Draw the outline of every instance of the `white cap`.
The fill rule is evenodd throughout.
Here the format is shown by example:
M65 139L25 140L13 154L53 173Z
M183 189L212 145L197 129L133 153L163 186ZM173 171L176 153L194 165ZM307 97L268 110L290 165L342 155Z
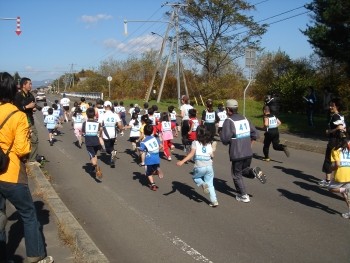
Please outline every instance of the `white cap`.
M112 107L112 103L109 101L105 101L104 103L104 107L108 107L106 106Z

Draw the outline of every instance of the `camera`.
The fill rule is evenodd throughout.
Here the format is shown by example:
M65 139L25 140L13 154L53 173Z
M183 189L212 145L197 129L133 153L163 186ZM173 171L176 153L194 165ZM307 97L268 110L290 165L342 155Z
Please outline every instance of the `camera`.
M36 104L35 103L35 108L39 111L43 110L42 109L42 107Z

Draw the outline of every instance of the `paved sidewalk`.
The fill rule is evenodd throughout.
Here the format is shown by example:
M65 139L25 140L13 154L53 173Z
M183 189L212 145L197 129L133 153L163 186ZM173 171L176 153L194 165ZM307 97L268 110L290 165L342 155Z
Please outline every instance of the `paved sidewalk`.
M47 254L52 256L57 263L63 262L92 263L106 263L110 261L106 258L86 233L59 197L38 165L30 165L29 183L37 211L39 220L43 227L43 231L47 250ZM7 225L8 241L8 249L10 258L16 263L22 263L26 257L23 233L23 228L22 224L19 220L19 216L12 205L8 205L7 213L9 221ZM62 240L66 240L69 245L64 243Z
M30 179L30 186L36 206L39 218L43 226L43 230L47 247L48 254L54 257L55 262L71 262L104 263L109 261L94 243L58 196L48 180L38 166L33 165L29 167L31 172ZM25 257L25 252L23 234L23 229L14 208L9 206L8 212L9 220L7 227L9 235L9 248L10 254L15 263L21 263ZM290 134L282 133L280 135L281 143L285 144L292 148L319 153L323 154L325 152L327 141ZM70 248L63 243L62 239L68 239L71 243ZM264 140L263 132L260 131L260 142Z

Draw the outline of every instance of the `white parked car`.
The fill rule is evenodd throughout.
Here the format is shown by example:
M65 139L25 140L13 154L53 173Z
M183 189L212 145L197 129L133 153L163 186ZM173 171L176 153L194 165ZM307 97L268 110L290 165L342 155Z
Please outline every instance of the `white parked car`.
M37 92L36 98L36 102L41 101L46 102L46 94L43 92Z

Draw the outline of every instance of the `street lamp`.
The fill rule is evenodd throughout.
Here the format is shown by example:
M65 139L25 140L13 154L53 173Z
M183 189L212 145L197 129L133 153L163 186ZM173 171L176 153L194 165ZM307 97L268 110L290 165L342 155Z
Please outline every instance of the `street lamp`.
M112 81L112 77L110 76L109 76L108 75L107 80L109 84L109 99L111 99L111 93L110 86L110 82Z

